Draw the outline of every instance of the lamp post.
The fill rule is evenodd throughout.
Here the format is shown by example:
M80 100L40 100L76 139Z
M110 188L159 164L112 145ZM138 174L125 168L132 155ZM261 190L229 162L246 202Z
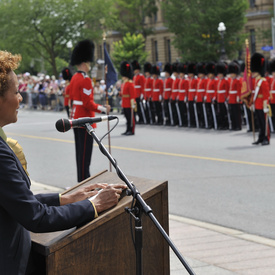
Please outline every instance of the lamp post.
M224 33L225 35L226 28L225 24L222 22L220 22L218 28L219 34L220 34L222 39L221 50L220 60L223 61L225 61L227 58L225 49L224 44Z

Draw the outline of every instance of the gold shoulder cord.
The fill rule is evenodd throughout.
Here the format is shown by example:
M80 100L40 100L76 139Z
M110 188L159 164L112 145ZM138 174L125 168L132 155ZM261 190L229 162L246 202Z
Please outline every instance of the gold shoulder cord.
M21 163L27 175L29 176L28 172L27 171L27 162L25 156L23 152L23 149L17 141L13 139L9 138L7 138L7 143L9 146L13 151Z

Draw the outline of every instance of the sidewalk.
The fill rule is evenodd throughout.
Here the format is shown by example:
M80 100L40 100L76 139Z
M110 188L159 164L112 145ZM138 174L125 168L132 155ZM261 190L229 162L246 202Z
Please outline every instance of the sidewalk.
M275 240L273 240L245 233L240 231L206 223L173 215L169 215L169 226L170 230L169 234L173 242L191 268L192 268L196 275L232 275L236 274L247 275L270 275L275 274ZM170 265L171 275L182 275L189 274L179 260L172 250L170 250ZM34 193L51 192L60 192L64 191L63 189L38 183L32 181L32 186L31 188Z

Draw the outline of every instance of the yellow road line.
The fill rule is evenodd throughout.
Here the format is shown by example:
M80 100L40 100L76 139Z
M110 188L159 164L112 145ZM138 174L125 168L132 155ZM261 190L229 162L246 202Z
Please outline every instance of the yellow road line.
M176 157L187 158L195 159L208 160L220 162L232 163L256 166L269 167L274 167L275 169L275 164L269 164L252 162L244 161L233 160L217 158L189 155L174 153L165 152L148 150L143 149L131 148L116 146L112 146L113 149L138 152L152 154L168 156L172 156ZM12 133L8 133L6 134L10 136L14 135L27 138L34 139L48 140L53 141L69 143L74 143L74 141L61 139L45 137L43 137L28 135ZM99 146L96 143L95 146ZM108 147L107 145L104 146Z

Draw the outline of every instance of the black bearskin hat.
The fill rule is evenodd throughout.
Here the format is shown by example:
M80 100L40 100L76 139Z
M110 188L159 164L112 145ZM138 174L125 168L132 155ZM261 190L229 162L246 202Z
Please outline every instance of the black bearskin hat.
M132 63L132 65L133 71L137 70L141 70L141 68L139 62L136 60L135 59Z
M151 73L152 66L151 63L147 62L144 64L144 72L148 72Z
M72 53L71 60L71 65L78 65L82 63L83 62L93 62L94 54L94 43L90 40L86 39L79 42L78 43L75 47Z
M187 72L187 65L183 63L180 63L178 67L179 73L183 73L186 74Z
M232 74L237 74L237 76L240 72L240 67L237 63L233 61L234 62L230 62L228 68L228 73L230 74L234 73Z
M206 68L206 72L207 74L212 73L210 74L215 74L215 63L213 62L209 62L208 64L207 62Z
M222 75L226 76L228 67L224 62L218 62L218 64L216 66L216 73L219 74L224 74Z
M133 77L133 71L132 66L129 62L125 61L123 61L122 63L121 61L120 68L120 72L121 76L128 77L126 78L132 79Z
M206 65L203 63L198 63L196 67L197 71L197 74L206 74Z
M196 64L194 63L190 63L188 64L187 73L190 74L196 74Z
M65 67L64 69L63 67L62 73L61 71L63 79L65 80L69 80L70 81L73 75L72 74L71 70L67 67Z
M176 62L172 64L172 73L176 72L177 74L178 72L178 68L179 64L180 63Z
M272 59L269 63L269 67L270 73L275 72L275 59Z
M265 59L263 55L259 53L254 53L251 58L251 72L257 72L263 77L265 74L265 70L266 70L265 66L266 64Z
M154 75L160 75L160 70L158 66L154 65L152 67L151 74Z
M170 63L166 63L164 67L164 72L166 72L170 74L171 76L172 72L172 65Z

